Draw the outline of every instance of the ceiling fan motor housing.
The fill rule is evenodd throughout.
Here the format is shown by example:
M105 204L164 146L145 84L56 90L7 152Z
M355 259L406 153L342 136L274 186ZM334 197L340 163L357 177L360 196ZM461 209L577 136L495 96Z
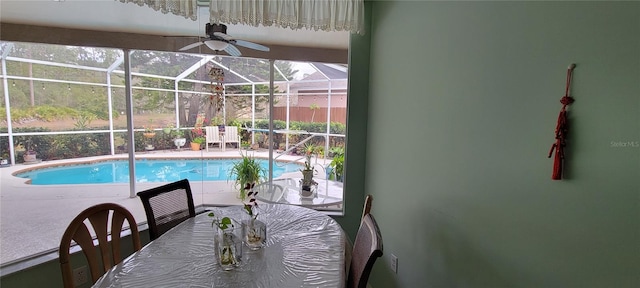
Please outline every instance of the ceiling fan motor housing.
M216 24L206 23L205 31L208 36L213 39L216 38L218 38L214 36L215 31L216 32L220 32L226 34L227 28L227 26L223 24Z

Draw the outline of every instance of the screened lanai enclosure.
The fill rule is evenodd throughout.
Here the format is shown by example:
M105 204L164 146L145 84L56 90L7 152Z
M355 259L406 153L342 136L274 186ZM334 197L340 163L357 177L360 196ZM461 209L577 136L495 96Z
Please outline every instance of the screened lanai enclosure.
M195 158L201 161L190 172L191 181L203 182L202 194L208 191L206 174L223 174L224 168L212 168L205 160L223 158L235 159L247 154L265 160L268 170L265 181L288 176L295 178L307 161L311 160L315 178L339 182L343 179L342 171L346 123L347 83L347 65L342 63L317 63L234 57L223 55L195 54L6 42L1 42L2 69L0 138L0 154L3 166L39 167L45 163L82 161L86 159L127 159L131 168L150 157L185 160ZM176 171L165 167L153 171L154 177L138 175L143 172L130 169L121 176L110 175L114 182L129 182L131 197L135 196L136 182L170 182ZM211 181L229 181L233 176L219 175L220 179ZM338 206L325 205L321 209L342 209ZM32 176L30 185L40 186ZM200 143L200 148L192 147L191 143ZM81 173L75 178L90 177ZM51 185L69 185L69 183L55 183Z

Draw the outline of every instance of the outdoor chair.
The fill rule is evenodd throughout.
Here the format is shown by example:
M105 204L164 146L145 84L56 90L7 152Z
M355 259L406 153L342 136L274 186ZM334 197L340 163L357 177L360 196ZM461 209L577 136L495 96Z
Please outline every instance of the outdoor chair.
M138 194L144 207L145 212L149 229L150 240L154 240L183 221L196 216L192 193L188 179L178 181L136 193Z
M88 262L92 281L93 284L106 272L112 267L123 260L121 250L121 233L124 226L124 221L127 220L130 229L134 252L141 249L141 243L136 221L132 215L126 208L114 203L104 203L87 208L74 218L66 229L62 237L59 249L59 260L62 273L63 283L65 288L71 288L76 286L73 279L72 267L70 261L70 252L72 241L79 245ZM98 250L94 244L94 237L98 240ZM110 241L108 235L110 231L111 234Z
M207 126L205 127L206 137L206 144L205 142L207 153L209 150L209 145L212 144L218 144L221 149L222 147L222 140L219 133L218 126Z
M225 131L225 145L229 143L235 143L237 148L239 149L241 145L241 141L239 132L238 131L238 126L226 126Z
M370 273L376 260L383 255L383 246L381 233L375 219L372 214L367 214L362 221L354 242L354 243L346 288L366 288Z

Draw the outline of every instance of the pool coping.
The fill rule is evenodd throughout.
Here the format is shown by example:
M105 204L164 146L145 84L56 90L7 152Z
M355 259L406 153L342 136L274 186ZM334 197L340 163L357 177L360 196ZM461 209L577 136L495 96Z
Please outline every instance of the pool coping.
M105 156L105 158L99 159L68 161L62 163L55 163L56 160L44 162L46 164L36 165L32 163L22 165L28 165L29 167L11 172L11 176L21 179L25 179L24 184L32 185L32 179L25 178L17 176L19 174L51 168L63 167L90 164L95 164L103 162L116 161L128 161L128 157L121 157ZM183 160L187 161L192 160L219 160L240 159L239 157L229 156L220 156L214 157L210 156L204 157L168 157L136 157L136 161L141 159L146 160ZM72 184L41 184L44 185L88 185L111 184L119 184L117 183L84 183L78 184L74 183ZM294 162L302 166L305 162L296 161L276 160L275 162L289 163ZM254 157L258 159L268 160L268 157ZM222 180L206 180L209 181L224 181ZM154 183L164 183L162 182L151 182ZM83 158L74 158L78 160ZM67 160L73 160L71 159L64 159Z

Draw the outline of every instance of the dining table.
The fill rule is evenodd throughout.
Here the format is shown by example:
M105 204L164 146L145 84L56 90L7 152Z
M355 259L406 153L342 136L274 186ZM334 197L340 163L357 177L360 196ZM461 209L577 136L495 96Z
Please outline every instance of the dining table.
M323 212L296 205L259 203L257 220L266 223L267 237L262 249L252 250L243 245L240 261L233 270L224 270L217 261L214 244L214 227L211 223L215 217L230 217L236 225L250 218L241 205L222 207L210 207L204 212L186 220L149 243L110 269L95 283L93 287L276 287L344 287L346 281L345 264L345 253L348 243L347 237L341 226L332 218ZM208 215L213 212L214 218Z
M258 193L255 199L269 203L279 203L290 204L312 208L341 207L343 200L343 184L342 182L325 179L315 179L316 185L312 185L312 194L307 197L301 196L302 180L298 177L293 177L289 178L281 178L273 179L272 182L266 182L256 185L255 189Z

